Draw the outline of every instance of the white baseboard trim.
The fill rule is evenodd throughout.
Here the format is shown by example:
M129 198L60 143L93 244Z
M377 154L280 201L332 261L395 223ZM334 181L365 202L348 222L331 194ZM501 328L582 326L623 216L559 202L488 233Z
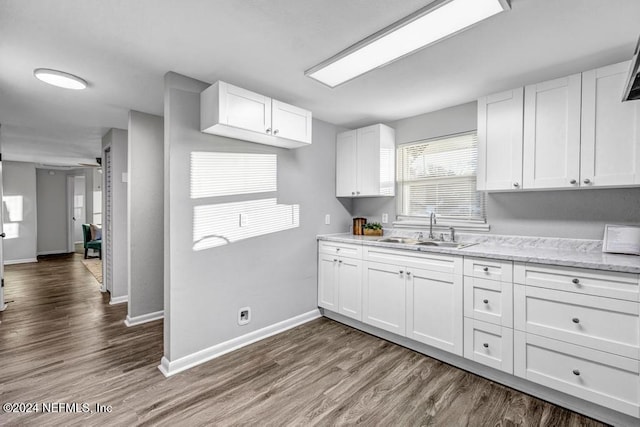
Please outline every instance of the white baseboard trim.
M162 358L158 368L166 378L228 353L253 343L321 317L321 312L317 309L308 312L263 328L221 343L183 357L173 361L169 361L166 357Z
M115 297L111 296L111 298L109 304L110 305L114 305L128 302L128 295L123 295L125 296Z
M124 323L127 327L130 327L146 323L164 318L164 311L162 310L160 311L154 312L138 316L133 317L127 316Z
M28 258L26 259L6 260L4 260L4 265L20 264L27 263L33 263L38 262L37 258Z
M48 255L65 254L72 253L67 250L56 250L52 251L45 251L37 252L38 257L39 256L42 255Z

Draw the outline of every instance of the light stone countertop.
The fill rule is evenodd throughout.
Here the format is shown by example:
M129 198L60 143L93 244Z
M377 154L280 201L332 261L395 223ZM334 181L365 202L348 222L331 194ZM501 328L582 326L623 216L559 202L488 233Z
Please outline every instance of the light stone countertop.
M478 244L461 249L378 242L379 239L391 237L408 237L415 238L417 233L397 230L385 231L384 237L356 236L346 233L316 236L318 240L357 244L398 249L486 258L533 263L547 264L563 266L632 273L640 273L640 256L602 253L602 241L592 240L551 238L541 238L521 236L511 236L463 233L458 234L457 241L466 242L474 242Z

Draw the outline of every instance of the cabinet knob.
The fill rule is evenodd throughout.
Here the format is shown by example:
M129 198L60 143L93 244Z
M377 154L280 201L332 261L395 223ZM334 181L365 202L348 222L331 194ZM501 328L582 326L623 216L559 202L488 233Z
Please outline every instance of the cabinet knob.
M337 262L338 260L337 259L333 259L333 262Z
M484 299L483 302L484 304L488 304L489 302L489 300L488 299Z
M271 133L272 129L271 128L267 128L266 131L266 133Z
M411 274L412 273L408 271L406 272L407 276L410 276Z
M350 193L353 195L355 195L355 192Z
M489 346L489 344L487 343L483 343L483 347L486 348L490 347Z
M574 323L579 324L580 321L579 318L573 318L572 321Z
M400 274L402 275L404 272L403 270L400 270L399 273Z
M574 278L573 280L572 278L572 283L577 285L577 284L581 283L580 282L578 278Z
M278 134L279 132L278 128L277 130L276 128L273 132L274 135Z
M339 252L340 250L340 248L336 248L336 252Z
M575 369L572 371L574 375L578 376L580 375L580 371L577 369Z
M490 271L489 270L489 268L485 266L484 268L483 266L483 271L486 272Z
M341 263L344 261L340 260L337 262Z
M513 186L517 188L521 185L517 182L514 182L513 185Z
M358 191L355 193L359 195L360 193L360 191Z
M584 185L585 184L589 184L591 183L590 179L587 178L583 180Z
M575 184L578 182L574 179L571 179L570 182L570 184Z

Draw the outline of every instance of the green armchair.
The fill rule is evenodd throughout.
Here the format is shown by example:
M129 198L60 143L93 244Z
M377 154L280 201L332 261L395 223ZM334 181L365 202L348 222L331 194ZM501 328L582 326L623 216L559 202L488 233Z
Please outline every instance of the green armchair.
M92 240L90 225L88 224L82 224L83 231L84 249L84 258L87 259L88 257L88 250L90 249L97 250L99 254L99 258L101 259L101 246L102 240Z

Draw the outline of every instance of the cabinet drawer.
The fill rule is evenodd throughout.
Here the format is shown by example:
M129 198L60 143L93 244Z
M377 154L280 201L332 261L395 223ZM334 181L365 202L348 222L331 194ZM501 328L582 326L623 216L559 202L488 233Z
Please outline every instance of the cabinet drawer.
M639 361L542 337L520 331L514 331L514 372L517 376L618 411L636 417L640 417L640 388Z
M638 359L640 355L640 328L639 303L587 295L577 294L519 285L515 285L514 294L515 329L598 349L604 351Z
M319 241L319 252L324 254L345 256L355 258L362 258L362 246L336 242L324 241Z
M464 315L467 317L511 328L513 324L512 283L509 283L464 276Z
M480 258L476 258L464 257L464 275L467 276L508 282L512 282L513 276L513 265L511 261L502 261Z
M399 250L376 247L364 247L364 259L368 261L375 262L398 265L446 273L462 275L462 257L449 255L444 255L428 253L422 253L417 251L407 250Z
M468 318L464 318L464 357L474 361L511 374L513 373L513 329Z
M539 264L515 263L514 268L514 282L527 285L573 292L635 301L639 301L639 283L637 274L577 268L554 266Z

